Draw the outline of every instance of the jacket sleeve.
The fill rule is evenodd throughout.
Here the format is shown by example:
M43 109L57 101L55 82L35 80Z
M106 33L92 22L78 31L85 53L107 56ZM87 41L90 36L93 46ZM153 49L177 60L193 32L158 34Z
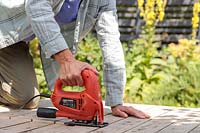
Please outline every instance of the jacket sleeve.
M65 41L60 31L59 25L57 23L54 18L54 14L51 3L52 0L26 0L25 8L27 16L30 21L32 28L32 29L35 34L39 39L41 47L45 54L46 58L49 58L56 53L68 48L68 46Z
M103 55L103 60L104 74L103 72L104 78L104 82L106 89L106 99L105 101L107 106L115 106L119 104L122 104L123 94L123 90L125 86L126 80L125 63L124 59L124 55L121 43L119 37L120 39L120 34L118 28L117 16L116 11L104 11L106 12L102 12L102 13L97 21L96 25L96 29L98 38Z

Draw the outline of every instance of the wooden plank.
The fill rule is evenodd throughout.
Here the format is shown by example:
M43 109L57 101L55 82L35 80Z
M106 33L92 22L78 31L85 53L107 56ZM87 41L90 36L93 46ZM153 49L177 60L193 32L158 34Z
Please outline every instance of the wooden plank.
M155 119L162 120L169 120L174 123L183 122L183 121L188 122L200 122L200 118L199 115L200 117L199 113L200 109L190 108L175 107L172 111L170 111L167 113L157 116Z
M118 7L117 10L117 12L123 12L136 13L137 12L137 8L133 7Z
M190 133L200 133L200 123L198 126L193 129L188 132Z
M136 22L135 24L136 21L133 19L119 19L118 21L120 26L135 26Z
M6 128L1 128L0 131L2 133L6 132L7 133L22 132L28 131L42 127L47 126L55 123L47 121L30 121L32 122L27 122L22 124L18 124L14 126L4 127Z
M124 5L133 5L131 4L137 5L137 0L117 0L117 4L120 5L120 4L122 5L126 4Z
M126 130L131 128L135 126L137 126L150 120L148 119L138 119L133 117L129 117L125 119L124 119L113 124L109 126L99 129L95 131L92 132L122 132L126 131Z
M47 126L41 127L30 131L30 132L35 133L55 133L59 132L59 133L63 132L68 133L73 133L71 132L70 131L71 128L66 126L62 123L55 123L57 124L52 124Z
M169 120L163 120L153 119L137 127L127 131L126 133L130 133L134 132L139 133L154 133L160 130L165 127L170 125L172 122Z
M130 41L138 37L134 36L136 35L123 34L120 35L120 40L123 41Z
M134 33L135 32L135 28L131 28L125 27L127 28L119 27L119 30L121 34L124 33L131 34L129 33Z
M138 126L151 120L152 119L140 119L133 117L129 117L120 121L118 121L112 124L111 125L104 128L99 129L93 132L124 132L128 130ZM166 107L162 107L156 106L154 108L148 109L148 111L147 110L144 112L148 112L148 114L150 114L151 118L153 118L161 114L168 112L170 110L166 110Z
M15 109L13 110L8 111L10 112L4 112L0 113L0 117L3 116L9 117L13 117L22 116L27 114L32 113L33 110L27 110L21 109L23 110L17 109L19 110Z
M119 12L117 13L118 15L119 20L121 18L137 19L136 18L137 14L135 13L123 12Z
M27 118L23 118L21 117L19 118L1 118L0 125L0 129L3 128L4 128L17 125L22 124L29 122L31 122L31 119Z
M163 22L158 22L156 25L156 27L166 27L166 28L168 27L173 28L171 27L175 28L178 27L176 28L186 27L191 28L192 24L190 19L184 19L184 21L180 19L166 19L168 20L164 20ZM133 19L119 19L118 21L120 26L134 26L137 24L134 22L137 22ZM145 23L145 22L143 19L141 22L141 25L144 25Z
M160 34L164 33L171 34L191 34L192 33L192 29L190 28L157 28L155 31L156 34Z
M133 132L142 133L147 133L158 132L174 124L175 123L184 122L189 120L189 118L193 118L189 115L195 111L187 108L172 108L170 112L165 113L153 118L152 120L145 123L137 127L127 131L127 133ZM169 130L168 132L172 131L175 132L177 132L173 130ZM190 120L192 121L194 122L194 120ZM196 126L196 125L197 124L193 125ZM199 119L200 121L200 118Z
M178 5L176 6L185 5L193 5L195 1L196 0L167 0L167 5Z
M159 116L161 117L157 119L159 119L176 120L173 123L166 127L160 130L159 133L166 133L172 131L178 133L186 133L193 129L197 126L198 126L200 122L200 117L198 116L200 116L198 112L200 111L199 108L197 111L196 109L184 108L175 108L174 111L171 112L162 116ZM194 115L195 113L198 117L194 119L194 118L193 114ZM195 109L196 110L196 114L195 111Z
M192 13L165 13L165 16L164 20L169 19L191 19L193 15Z
M66 121L59 121L55 123L55 124L42 127L31 131L31 132L36 133L41 132L45 132L43 133L50 131L50 133L54 133L59 131L59 133L63 133L62 132L64 133L79 132L81 131L82 133L92 131L98 129L97 127L88 127L74 126L70 127L72 126L65 126L63 123ZM109 122L109 124L111 124L116 121L122 120L124 118L116 117L115 117L111 115L107 115L106 117L105 115L105 122Z
M183 120L184 121L178 121L174 123L160 131L158 132L161 133L165 133L172 132L172 131L176 133L189 133L187 132L194 128L198 125L200 124L196 122L190 122L192 121L188 122Z
M156 27L191 27L192 25L191 20L189 19L184 19L184 21L179 19L167 19L169 20L165 20L162 22L158 22L156 25Z
M188 12L192 13L193 11L193 7L191 3L191 6L180 6L180 5L176 7L170 6L166 6L165 11L165 13L172 12L176 14L181 13L179 12L183 13L187 12L188 14Z

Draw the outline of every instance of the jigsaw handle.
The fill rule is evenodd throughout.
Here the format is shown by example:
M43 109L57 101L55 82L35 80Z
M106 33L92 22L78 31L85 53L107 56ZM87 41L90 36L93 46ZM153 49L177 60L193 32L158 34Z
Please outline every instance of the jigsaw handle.
M84 69L81 74L82 78L83 78L85 90L87 93L88 94L93 98L98 101L101 101L100 86L99 82L98 77L93 71L86 69ZM62 87L63 85L62 81L59 79L57 79L57 80L54 87L54 92L55 94L59 94L63 93Z

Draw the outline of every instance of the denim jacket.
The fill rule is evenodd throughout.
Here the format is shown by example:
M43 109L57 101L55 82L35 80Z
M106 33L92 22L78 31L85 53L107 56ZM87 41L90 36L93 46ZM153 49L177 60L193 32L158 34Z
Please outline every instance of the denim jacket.
M41 51L41 57L44 71L49 90L52 89L55 81L58 75L58 71L59 67L57 63L51 56L60 51L64 49L68 48L75 54L77 45L84 36L95 26L100 46L102 50L103 55L104 77L104 83L106 87L106 105L113 106L120 104L122 104L123 89L125 85L126 81L124 56L120 40L119 39L120 36L118 28L116 10L116 0L82 0L76 21L71 23L62 25L58 25L53 17L59 12L64 0L13 0L9 1L5 0L1 0L0 3L0 48L3 48L18 42L22 41L34 33L38 37L40 41Z

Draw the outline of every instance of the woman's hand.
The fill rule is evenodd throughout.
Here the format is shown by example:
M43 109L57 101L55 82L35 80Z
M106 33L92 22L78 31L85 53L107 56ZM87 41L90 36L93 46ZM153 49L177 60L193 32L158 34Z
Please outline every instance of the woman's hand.
M130 106L128 107L129 106L118 105L116 106L111 108L112 112L113 115L121 117L126 118L129 116L132 116L143 119L150 118L150 117L149 115L145 113Z
M87 63L79 61L75 59L70 51L71 50L66 49L66 50L60 52L54 55L54 57L59 64L60 66L59 74L59 78L60 78L64 85L69 86L84 86L82 78L81 73L84 69L88 69L92 71L96 74L98 74L98 72L94 67Z

